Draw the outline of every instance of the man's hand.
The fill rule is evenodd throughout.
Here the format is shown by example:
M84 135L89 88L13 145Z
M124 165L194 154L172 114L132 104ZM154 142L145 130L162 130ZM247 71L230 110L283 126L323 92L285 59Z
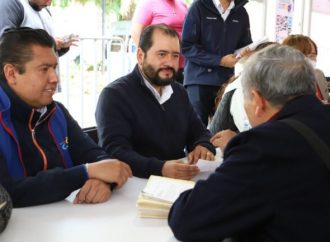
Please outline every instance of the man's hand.
M226 67L229 68L233 68L239 59L240 58L235 58L237 57L233 54L228 54L230 55L223 56L220 62L220 66Z
M200 145L197 145L194 149L193 151L188 154L188 162L191 164L196 164L199 159L208 160L214 160L214 154L206 148Z
M57 38L56 36L55 40L56 48L57 50L62 49L68 48L72 46L77 46L77 42L80 40L76 37L74 36L70 36L66 38Z
M225 148L228 143L233 137L237 135L237 133L229 129L225 130L224 130L217 133L210 139L210 142L215 146L220 148L222 152L223 152Z
M251 49L247 47L247 48L244 49L240 52L239 57L242 58L248 57L254 52L252 51L251 50Z
M199 173L199 169L196 165L192 165L184 162L180 160L168 160L170 161L166 161L162 169L162 175L166 177L189 180L191 179Z
M101 203L107 201L110 197L112 193L111 192L109 184L106 183L102 181L95 179L88 179L82 187L76 196L74 200L74 204L87 203Z
M107 159L109 160L104 160L93 163L89 163L88 166L88 172L89 178L93 179L98 179L107 183L116 183L118 188L122 187L126 182L128 178L132 176L132 172L130 168L127 164L116 159Z

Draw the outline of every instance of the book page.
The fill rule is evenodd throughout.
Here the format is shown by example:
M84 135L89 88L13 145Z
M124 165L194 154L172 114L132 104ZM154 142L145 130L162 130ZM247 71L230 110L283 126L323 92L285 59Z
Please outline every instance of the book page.
M145 188L144 188L142 192L144 196L173 203L179 196L182 192L187 190L193 188L195 184L193 181L189 181L183 180L164 177L156 176L152 175L149 179Z

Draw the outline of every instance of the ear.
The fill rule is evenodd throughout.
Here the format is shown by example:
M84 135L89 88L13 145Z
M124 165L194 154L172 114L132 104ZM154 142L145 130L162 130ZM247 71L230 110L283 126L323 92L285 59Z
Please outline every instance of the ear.
M252 93L252 98L255 109L255 116L259 118L263 116L265 114L266 110L267 103L265 98L256 90L252 90L251 95Z
M4 74L6 78L7 82L9 86L16 85L16 76L18 72L17 68L14 65L10 64L5 64L4 67Z
M140 48L138 48L137 53L137 60L139 65L141 66L142 65L145 54L143 50Z

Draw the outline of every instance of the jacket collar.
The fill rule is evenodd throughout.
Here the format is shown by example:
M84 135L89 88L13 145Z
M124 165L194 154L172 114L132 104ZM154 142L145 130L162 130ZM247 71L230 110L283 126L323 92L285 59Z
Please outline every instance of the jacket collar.
M23 122L28 122L30 116L33 110L33 108L19 98L11 89L5 81L1 80L0 85L3 90L7 96L8 96L9 100L4 101L4 98L0 98L2 99L2 106L0 107L0 111L3 112L10 111L11 116L18 120L22 121ZM47 106L47 113L56 105L53 101L52 103Z
M295 98L291 100L276 114L270 119L273 120L279 120L294 116L297 114L304 112L306 110L313 110L316 106L323 105L319 99L314 95L304 95Z
M213 0L200 0L201 3L207 8L213 12L219 15L220 15L220 14L214 5ZM248 0L236 0L234 1L235 3L235 7L230 11L236 11L242 7L247 3L248 3Z
M247 1L249 0L235 0L235 6L233 10L236 10L242 7L249 2Z

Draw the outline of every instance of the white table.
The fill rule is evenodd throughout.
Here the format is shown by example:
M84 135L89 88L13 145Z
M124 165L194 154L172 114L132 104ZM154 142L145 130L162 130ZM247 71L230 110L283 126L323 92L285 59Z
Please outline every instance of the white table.
M145 186L147 179L133 177L120 189L115 191L109 201L101 204L84 204L76 205L71 203L72 197L63 201L46 205L14 209L9 223L6 229L0 236L0 242L149 242L173 242L177 241L174 236L169 227L166 219L148 219L138 217L138 212L136 206L136 201L140 192ZM194 180L206 178L210 173L200 173ZM222 160L221 154L218 150L216 160Z
M46 205L24 208L14 209L9 223L6 229L0 236L0 242L86 242L130 242L134 241L139 242L155 241L160 242L172 242L177 241L174 237L168 225L166 219L151 219L139 218L137 213L136 202L139 193L145 185L147 180L133 177L129 179L126 185L122 188L114 193L108 202L100 204L88 204L76 205L67 200Z

